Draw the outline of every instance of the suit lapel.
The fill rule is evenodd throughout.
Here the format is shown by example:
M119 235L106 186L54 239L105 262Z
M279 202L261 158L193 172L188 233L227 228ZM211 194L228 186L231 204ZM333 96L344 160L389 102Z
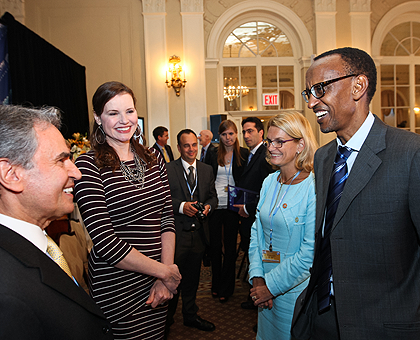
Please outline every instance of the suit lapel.
M184 169L182 163L181 158L179 158L175 161L176 163L175 169L178 180L183 191L187 201L190 201L191 196L189 191L187 185L184 175Z
M249 163L250 164L247 164L243 171L242 175L240 176L244 177L247 172L251 169L254 163L258 161L259 157L261 157L261 155L264 151L265 148L264 145L260 145L260 146L252 157Z
M50 287L81 306L92 313L101 317L104 317L100 310L82 288L78 287L59 266L54 263L47 255L43 253L29 241L24 238L7 227L0 225L0 247L16 258L28 268L38 268L40 272L40 276L42 283Z
M376 154L386 148L385 136L386 134L386 127L375 115L375 121L355 161L349 176L346 182L340 202L337 210L332 231L345 213L351 203L371 179L373 175L381 164L382 160Z

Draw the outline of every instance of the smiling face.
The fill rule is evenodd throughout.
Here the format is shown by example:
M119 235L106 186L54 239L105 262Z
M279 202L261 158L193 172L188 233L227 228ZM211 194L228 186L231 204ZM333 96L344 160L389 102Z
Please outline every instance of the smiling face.
M268 150L270 154L270 162L274 165L280 167L284 171L289 171L293 173L297 171L295 164L295 160L297 152L301 152L303 148L301 141L297 139L289 142L284 143L281 148L274 148L272 144L269 145ZM283 141L292 139L293 138L279 128L274 126L270 126L267 135L267 139L274 141Z
M325 92L324 96L318 99L311 95L308 104L308 108L312 109L317 117L317 121L323 133L336 132L338 137L342 137L347 141L356 132L359 126L356 127L355 121L353 116L356 110L356 102L352 94L354 77L350 77L333 83L325 87ZM306 76L306 88L309 89L315 84L332 79L344 76L348 73L345 68L345 65L341 58L338 54L334 54L315 61L308 70Z
M115 96L105 104L102 114L99 116L95 115L95 119L98 125L102 125L106 135L106 140L109 145L115 148L116 147L129 142L137 127L138 119L132 96L127 93L122 93Z
M69 150L61 133L54 126L49 125L45 130L43 126L35 126L35 130L38 138L38 148L32 160L34 167L27 170L21 170L24 183L24 189L22 193L23 205L27 211L29 217L25 220L44 228L46 220L53 220L58 218L73 211L73 195L74 179L81 179L81 173L70 159L70 155Z
M180 153L183 160L190 164L193 164L196 159L198 151L198 146L197 137L192 133L186 134L188 133L183 133L180 137L180 142L178 146L178 150Z
M229 128L220 133L220 140L224 145L226 147L233 147L235 143L237 138L237 133L231 128Z

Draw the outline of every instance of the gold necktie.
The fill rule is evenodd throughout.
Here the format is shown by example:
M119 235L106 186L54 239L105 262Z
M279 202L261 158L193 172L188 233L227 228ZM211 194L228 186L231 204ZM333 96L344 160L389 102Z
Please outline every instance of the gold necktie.
M47 240L47 252L51 257L60 267L63 271L64 271L73 279L70 269L67 262L64 257L63 253L56 243L54 242L52 238L47 235L46 234Z
M162 148L163 152L163 155L166 162L167 163L171 162L170 161L170 160L166 151L164 147Z

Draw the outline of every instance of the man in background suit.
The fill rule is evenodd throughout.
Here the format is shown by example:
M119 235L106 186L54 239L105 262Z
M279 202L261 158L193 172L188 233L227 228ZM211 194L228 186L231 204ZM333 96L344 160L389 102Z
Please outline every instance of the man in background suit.
M237 186L246 189L259 193L261 189L263 181L268 175L274 171L272 167L266 160L266 156L267 148L263 145L264 129L263 124L259 118L255 117L247 117L242 121L243 135L245 142L250 150L247 164L244 169ZM258 202L250 202L244 205L235 205L239 210L241 222L239 230L241 237L241 248L247 255L250 241L251 227L255 219L256 209ZM240 306L245 309L256 309L256 307L248 294L249 299Z
M160 152L166 164L174 160L173 154L171 148L167 143L169 137L167 128L162 126L157 126L153 131L153 135L156 141L154 145L153 146L156 150Z
M209 235L208 214L217 207L217 194L215 188L212 167L197 160L198 145L196 135L191 129L184 129L177 134L178 147L181 157L173 162L166 164L168 179L170 185L176 231L176 238L175 263L178 267L182 276L181 282L178 288L178 294L170 301L168 313L167 328L172 324L180 292L182 296L182 309L184 325L206 331L212 331L216 328L212 323L203 319L197 315L196 295L198 287L202 260L206 244L209 244ZM204 205L204 219L196 218L198 211L192 204L200 202Z
M202 130L198 136L198 138L199 142L202 147L201 151L200 160L201 161L207 164L209 164L210 160L210 153L214 151L215 147L211 142L213 137L213 133L209 130Z
M75 179L80 179L81 174L70 159L70 152L59 130L60 120L57 110L52 108L37 110L15 106L1 105L0 110L0 288L0 339L113 339L110 326L100 309L86 293L71 277L71 272L67 273L47 254L48 240L43 230L48 226L49 222L71 212L73 208L73 197L72 192Z
M317 197L315 257L305 299L303 292L296 302L292 333L298 339L405 339L420 339L420 208L420 135L385 125L378 117L369 112L369 104L376 90L376 68L372 59L366 52L353 48L342 48L326 52L315 58L306 75L306 88L302 94L309 107L315 113L322 132L336 132L337 138L318 150L315 156L314 165ZM335 214L331 216L330 212L335 205L333 197L339 199ZM341 194L337 191L343 180L345 184Z

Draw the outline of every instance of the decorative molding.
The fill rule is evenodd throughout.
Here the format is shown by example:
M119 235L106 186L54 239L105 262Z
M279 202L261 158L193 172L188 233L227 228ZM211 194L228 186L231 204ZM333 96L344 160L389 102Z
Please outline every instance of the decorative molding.
M336 0L315 0L315 12L335 12L336 10Z
M0 0L0 11L1 13L8 12L14 16L16 20L17 20L22 23L24 23L25 11L24 0Z
M371 0L350 0L350 12L370 12L371 10Z
M205 61L205 65L206 69L211 68L215 68L213 69L217 68L218 62L219 64L219 59L215 58L206 58Z
M166 11L165 6L165 0L142 0L143 9L143 13L163 13Z
M204 9L203 2L203 0L180 0L181 6L181 12L194 12L203 13Z

